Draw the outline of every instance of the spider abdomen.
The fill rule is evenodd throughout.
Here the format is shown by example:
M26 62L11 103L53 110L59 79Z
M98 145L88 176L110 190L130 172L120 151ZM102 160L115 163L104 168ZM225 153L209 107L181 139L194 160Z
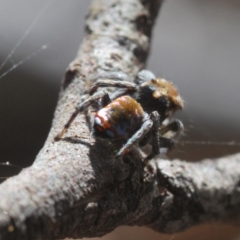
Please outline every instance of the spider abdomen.
M109 104L103 108L98 111L95 115L94 126L95 135L103 137L116 138L120 138L127 137L133 134L136 130L140 128L142 122L144 117L144 112L140 104L132 98L128 96L122 96L113 101Z

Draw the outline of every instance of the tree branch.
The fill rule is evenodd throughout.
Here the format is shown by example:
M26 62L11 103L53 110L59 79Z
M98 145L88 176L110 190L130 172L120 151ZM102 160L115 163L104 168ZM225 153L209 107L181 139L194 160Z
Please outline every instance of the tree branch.
M113 161L115 149L119 149L122 143L93 138L89 126L89 119L82 114L77 117L63 140L55 142L54 138L64 125L78 102L81 94L92 84L91 77L109 71L123 71L133 78L139 70L143 68L148 54L151 32L158 10L161 4L161 0L130 0L126 1L106 0L94 0L86 20L86 35L76 58L70 65L63 80L62 88L52 127L45 144L32 166L24 170L20 174L5 181L0 187L0 239L4 240L17 239L49 239L69 237L86 237L101 236L121 225L142 225L149 226L161 232L176 232L201 222L212 220L226 219L239 216L240 206L240 170L238 166L240 162L240 155L214 160L206 160L199 163L188 163L183 161L153 160L150 165L145 166L136 149L129 153L124 160L125 164Z
M154 170L154 176L157 176L158 193L159 195L153 202L160 204L160 208L156 203L151 212L155 211L156 217L155 221L150 223L151 227L158 231L168 233L173 233L190 227L197 224L213 221L226 222L231 222L239 225L240 221L240 168L238 167L240 162L240 154L230 156L221 158L214 160L207 159L200 162L191 163L178 160L171 161L167 160L159 160L156 162L152 162ZM158 188L163 189L162 193Z

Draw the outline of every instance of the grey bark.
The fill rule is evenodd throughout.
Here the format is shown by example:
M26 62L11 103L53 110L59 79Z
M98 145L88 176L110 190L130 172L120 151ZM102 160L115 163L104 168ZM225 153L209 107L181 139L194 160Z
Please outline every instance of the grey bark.
M123 144L118 141L112 141L97 139L91 136L91 128L89 124L89 119L84 113L77 117L63 140L55 142L54 138L64 125L78 102L81 94L92 84L91 77L106 71L121 71L127 73L130 77L134 77L138 71L144 67L150 46L150 40L153 24L161 4L161 0L125 0L121 1L111 0L95 0L92 4L86 19L86 34L76 58L70 65L66 72L63 83L51 130L45 144L32 166L24 170L17 176L8 179L0 187L0 239L4 240L17 239L52 239L68 237L86 237L101 236L108 233L118 226L125 225L142 225L151 227L160 232L173 233L203 222L216 220L225 221L239 219L240 207L240 154L216 160L207 160L197 163L192 163L176 160L172 161L159 159L151 161L148 167L143 163L137 148L125 156L124 163L114 161L113 157L117 148Z

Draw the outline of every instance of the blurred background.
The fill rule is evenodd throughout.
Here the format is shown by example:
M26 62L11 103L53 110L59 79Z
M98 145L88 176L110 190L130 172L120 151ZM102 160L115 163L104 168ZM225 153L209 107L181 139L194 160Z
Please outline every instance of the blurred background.
M159 75L175 83L185 101L185 109L176 116L182 120L186 128L185 133L176 149L170 153L170 157L194 161L209 157L213 158L238 152L240 148L240 94L240 0L165 0L153 33L152 49L147 68ZM86 0L77 1L73 0L31 0L0 0L0 66L7 59L6 64L0 69L0 162L9 162L22 168L31 165L36 155L42 146L49 130L60 87L60 82L67 66L74 58L82 38L84 30L84 20L90 1ZM146 228L131 227L121 227L103 238L107 240L130 239L146 240L150 239L179 240L204 239L235 240L240 239L240 228L212 224L193 228L181 234L163 235ZM20 169L0 165L0 177L10 176L17 173ZM20 62L20 66L4 76L10 68ZM18 49L11 53L19 45Z

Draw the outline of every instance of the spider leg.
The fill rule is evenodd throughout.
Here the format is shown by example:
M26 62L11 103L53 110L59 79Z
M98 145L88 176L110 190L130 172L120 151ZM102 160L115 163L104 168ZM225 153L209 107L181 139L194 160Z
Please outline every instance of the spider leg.
M128 152L132 148L134 144L138 143L141 139L143 137L152 129L153 123L151 119L147 119L142 125L140 129L135 133L133 135L127 142L118 152L115 157L117 158L121 157Z
M97 92L97 93L90 97L86 100L78 104L75 110L70 117L68 121L64 126L64 127L60 133L54 138L56 142L57 141L60 140L62 137L67 131L71 124L79 113L82 112L87 109L87 108L98 100L100 99L103 105L104 106L105 106L110 103L110 99L108 94L104 92L100 91L102 92Z
M151 155L151 159L152 158L160 153L160 137L159 130L160 120L160 116L157 111L155 111L151 113L150 118L151 118L153 123L152 132L152 152L149 156Z
M91 95L95 92L96 92L99 87L110 87L123 88L128 89L125 91L119 90L115 93L113 95L111 99L116 99L116 98L125 94L129 91L136 91L137 86L142 83L150 80L156 78L156 77L151 71L145 70L141 70L137 75L134 80L134 83L130 82L131 79L124 73L120 72L107 72L101 75L99 75L93 78L90 79L92 80L96 80L96 81L90 89L88 93Z
M179 120L175 120L173 121L167 125L163 127L159 130L161 136L168 138L173 138L178 136L184 129L184 127L181 121Z
M87 78L86 81L95 82L98 80L103 79L107 80L120 81L131 81L131 80L128 76L128 75L122 72L118 71L114 72L115 71L111 72L106 72L99 74L95 74ZM89 97L89 91L84 91L84 95L80 98L84 100L83 101L88 97ZM91 96L94 92L91 94L90 94Z
M130 82L128 75L125 73L118 71L114 72L114 71L112 72L106 72L99 74L97 74L93 76L88 78L87 80L95 81L99 79L106 79L119 80L121 81L125 80L129 80Z
M173 148L175 144L173 140L168 138L162 137L160 137L158 143L159 141L159 146L158 153L156 154L157 153L153 151L145 158L144 162L145 160L146 163L157 155L160 154L166 153L168 151ZM161 149L165 149L163 150L161 152Z
M155 131L153 127L152 146L152 152L147 156L148 157L144 160L147 161L151 159L155 156L159 154L159 153L163 153L170 150L174 147L175 144L173 138L177 136L182 132L184 128L182 122L179 120L174 120L174 121L165 126L158 130L158 142L156 138L157 136L157 134L153 131ZM158 143L158 149L155 149L157 146ZM165 150L165 151L163 150L164 148Z
M134 83L127 81L123 81L107 80L97 80L92 86L89 91L90 96L91 95L96 92L99 87L109 87L124 88L132 91L136 90L137 85Z

